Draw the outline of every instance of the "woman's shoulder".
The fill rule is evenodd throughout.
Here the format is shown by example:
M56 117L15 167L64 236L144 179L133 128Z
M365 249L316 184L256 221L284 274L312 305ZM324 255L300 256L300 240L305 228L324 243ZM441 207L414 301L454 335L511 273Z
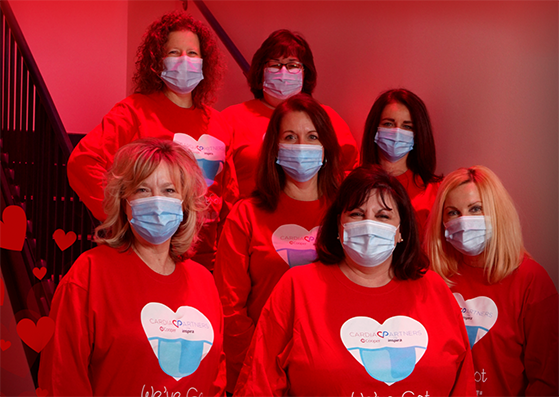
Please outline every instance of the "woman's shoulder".
M258 115L266 113L269 108L265 105L258 99L252 99L247 101L233 105L229 106L222 111L222 115L228 119L240 118L256 114Z
M61 284L68 283L72 283L86 288L89 283L89 279L95 274L100 274L113 271L115 263L122 263L129 252L124 252L106 245L100 245L87 251L80 255L72 265L70 269L62 279Z
M193 277L202 282L206 282L212 286L216 286L215 285L212 273L204 266L196 262L191 259L187 259L177 263L176 267L180 266L188 278L189 277Z
M552 280L544 267L537 262L529 255L525 254L523 260L519 266L511 275L513 277L519 282L531 285L536 289L542 289L553 292L558 293Z

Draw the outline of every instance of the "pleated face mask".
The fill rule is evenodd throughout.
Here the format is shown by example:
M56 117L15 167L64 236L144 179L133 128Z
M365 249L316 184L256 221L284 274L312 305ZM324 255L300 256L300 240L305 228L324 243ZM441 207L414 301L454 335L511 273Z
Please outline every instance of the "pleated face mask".
M299 144L284 144L280 143L279 146L278 157L276 163L282 167L285 173L298 182L305 182L309 180L317 174L323 164L323 148L321 145Z
M381 150L384 156L391 162L395 162L402 158L413 149L414 143L414 135L412 131L410 131L398 128L389 128L379 127L375 136L375 141Z
M491 229L488 217L480 215L478 216L461 216L451 220L444 224L445 228L445 239L456 249L464 255L473 256L478 255L484 251L486 243L491 236ZM486 224L489 224L489 228L487 228Z
M369 220L361 220L363 221L350 222L343 224L343 244L345 253L356 263L364 267L375 267L386 261L392 254L396 246L395 237L398 227L386 223Z
M137 233L144 239L150 243L156 245L160 244L168 240L174 235L183 219L182 200L173 198L158 196L149 197L133 200L129 202L132 212L132 218L129 222Z
M165 69L161 74L161 78L168 88L173 91L180 94L187 94L194 90L194 89L200 82L204 78L202 73L203 61L201 58L190 57L186 56L174 57L167 57L163 59Z

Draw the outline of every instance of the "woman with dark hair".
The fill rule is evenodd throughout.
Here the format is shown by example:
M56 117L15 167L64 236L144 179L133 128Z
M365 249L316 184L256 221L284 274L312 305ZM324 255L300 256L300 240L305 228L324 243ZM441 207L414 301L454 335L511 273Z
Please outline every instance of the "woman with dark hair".
M342 177L338 167L339 145L327 113L311 96L298 94L279 104L272 116L265 135L258 167L257 187L252 197L242 200L233 208L226 221L220 238L214 274L224 309L225 325L224 347L227 360L228 391L232 393L262 308L272 290L280 278L289 268L309 263L316 259L314 244L320 220L336 192Z
M229 205L235 201L238 192L231 161L226 156L230 143L230 128L217 112L208 106L213 100L223 72L223 66L216 42L208 28L190 16L177 10L162 16L148 28L137 53L135 80L135 93L115 105L98 126L81 140L72 153L68 163L68 175L70 184L96 218L102 221L107 219L102 207L104 174L111 165L116 151L122 146L137 139L151 137L176 141L192 151L203 173L208 188L207 200L210 204L210 215L201 233L201 242L196 248L195 260L212 270L215 254L218 222L225 218Z
M427 227L426 246L433 270L441 275L450 287L461 308L469 337L476 373L475 378L479 396L558 396L558 294L553 282L543 267L535 261L524 249L520 220L512 199L498 177L488 168L480 165L467 168L461 168L448 174L441 184Z
M273 32L264 42L253 57L247 80L255 99L226 108L222 113L233 129L233 159L236 169L241 197L248 197L255 188L255 171L262 140L274 109L284 100L300 92L312 95L317 81L317 75L312 52L306 40L300 35L284 29ZM346 123L332 108L322 105L330 117L342 151L341 166L342 170L349 171L354 168L358 161L358 151L356 143Z
M418 96L406 89L392 89L381 94L374 103L366 120L361 151L361 161L363 165L370 164L378 164L386 171L397 178L407 191L417 215L421 238L423 238L425 224L434 201L441 178L435 174L436 166L436 150L429 116L426 106Z
M316 244L318 262L289 270L278 283L262 311L235 392L238 396L386 396L475 396L472 360L466 332L459 309L442 279L427 268L429 263L420 248L414 213L406 191L400 183L376 165L356 168L343 182L335 200L322 221Z
M113 165L107 174L104 207L107 218L96 230L95 241L98 246L82 254L62 280L55 292L50 313L55 325L53 335L41 355L38 384L52 396L109 396L186 395L189 389L197 395L222 395L225 384L225 358L223 352L223 317L221 303L211 274L198 263L180 259L196 240L206 214L205 180L194 156L180 145L171 141L150 138L138 140L123 146L115 155Z

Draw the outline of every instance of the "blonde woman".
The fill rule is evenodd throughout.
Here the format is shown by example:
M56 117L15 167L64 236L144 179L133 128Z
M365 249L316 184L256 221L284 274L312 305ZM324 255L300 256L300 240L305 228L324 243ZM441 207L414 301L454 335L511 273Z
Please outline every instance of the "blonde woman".
M427 227L426 246L431 262L431 268L441 275L451 288L460 306L468 333L474 361L476 382L478 395L489 396L512 396L523 395L558 396L557 376L558 370L557 360L558 298L556 288L544 269L527 254L524 248L519 217L511 198L497 176L485 166L475 166L470 168L461 168L449 174L441 184Z
M42 354L39 378L40 386L53 395L110 395L185 394L190 389L198 394L221 395L225 385L225 363L222 349L223 317L218 295L211 274L197 263L180 259L196 239L206 207L204 196L206 187L201 171L191 153L172 141L151 139L136 141L124 146L117 152L113 166L108 174L104 203L107 220L97 228L95 238L99 246L81 255L57 288L53 301L50 316L56 323L54 335Z

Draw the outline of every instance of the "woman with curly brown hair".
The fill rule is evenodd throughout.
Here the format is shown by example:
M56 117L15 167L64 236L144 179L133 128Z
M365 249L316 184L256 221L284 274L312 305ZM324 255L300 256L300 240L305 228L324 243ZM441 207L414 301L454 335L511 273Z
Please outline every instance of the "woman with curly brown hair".
M149 27L137 52L136 72L134 78L136 88L134 94L117 103L97 127L81 140L74 150L68 162L68 175L70 184L97 219L103 221L107 218L102 208L103 190L103 176L112 163L116 151L122 146L137 139L152 137L178 142L192 151L204 175L208 190L206 199L210 204L208 219L201 233L201 242L196 248L195 260L212 270L215 251L218 222L225 217L225 208L236 199L237 187L235 175L226 156L230 143L230 130L218 112L208 106L213 101L223 73L223 64L215 39L207 27L184 12L175 11L164 15Z

